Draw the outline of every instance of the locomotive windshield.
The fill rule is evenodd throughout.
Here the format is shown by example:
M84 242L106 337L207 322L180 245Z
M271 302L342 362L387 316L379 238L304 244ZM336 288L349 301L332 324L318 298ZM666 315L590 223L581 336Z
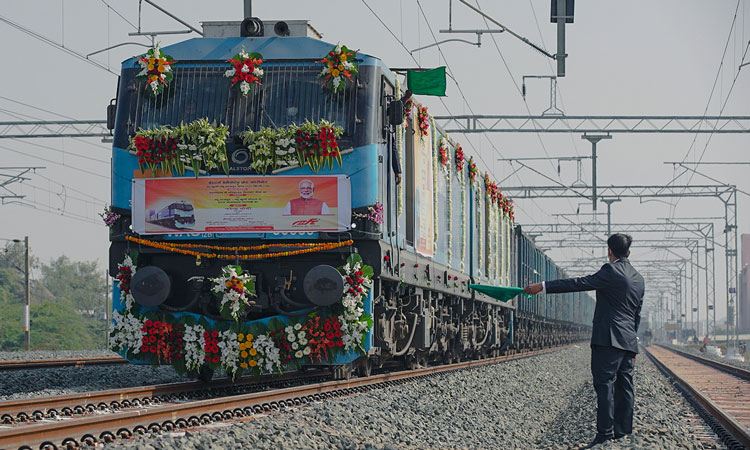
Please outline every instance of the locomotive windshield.
M155 101L147 97L141 82L135 79L136 69L123 71L123 82L128 84L124 94L120 100L128 119L123 122L130 137L140 128L150 128L166 125L174 126L201 118L228 125L233 136L249 128L256 130L265 127L283 127L293 123L300 124L306 120L315 121L326 119L343 128L345 135L351 136L354 132L355 95L348 91L336 96L330 95L320 88L319 64L313 61L277 62L267 61L263 67L265 72L262 85L255 86L247 97L243 97L237 89L232 89L224 76L228 66L224 61L193 63L184 61L174 66L175 78L168 90Z

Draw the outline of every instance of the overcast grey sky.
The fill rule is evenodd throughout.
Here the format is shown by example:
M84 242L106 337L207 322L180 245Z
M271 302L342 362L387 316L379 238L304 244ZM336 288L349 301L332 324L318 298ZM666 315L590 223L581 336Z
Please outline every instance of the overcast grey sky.
M560 80L558 105L569 115L702 115L708 104L708 114L718 114L725 101L724 115L750 115L750 65L737 72L750 36L750 0L680 0L638 1L580 0L576 2L575 23L567 27L567 76ZM12 186L38 209L15 204L0 205L0 238L30 237L33 252L45 260L64 254L76 259L107 261L107 230L95 215L109 199L109 146L93 139L41 139L21 141L0 138L0 166L44 166L24 184ZM103 119L108 101L115 96L117 76L0 21L3 67L0 77L0 121L55 118ZM361 0L314 1L254 1L253 14L265 19L308 19L332 44L338 41L380 58L391 67L407 67L415 64L403 47L414 49L434 42L430 27L440 41L449 37L437 33L448 26L448 0L371 0L367 3L399 39L393 38ZM462 91L450 80L444 106L435 98L421 98L433 114L539 114L549 106L548 82L530 81L525 104L519 90L522 75L551 74L551 61L506 33L494 36L484 35L481 48L459 43L445 43L441 49ZM120 42L149 42L144 38L127 36L139 22L139 3L135 0L30 0L3 3L0 16L83 55ZM699 159L705 148L704 161L750 161L750 135L714 135L706 147L707 136L683 135L619 135L599 145L599 184L664 184L673 177L673 169L662 161ZM452 135L472 154L481 155L480 166L500 180L513 172L509 164L496 161L501 157L573 156L590 154L590 146L577 135L496 134L468 136ZM516 32L555 53L556 27L549 23L549 0L517 0L500 2L478 1L483 10ZM613 222L652 222L661 217L720 216L725 212L719 200L684 199L674 208L665 202L626 200L613 206ZM242 1L156 0L162 6L196 27L204 20L241 20ZM565 220L552 214L574 213L580 204L581 216L573 221L590 221L590 202L552 199L516 202L518 223L545 223ZM705 166L705 172L712 176L750 192L749 166ZM143 30L177 30L185 28L144 3L140 20ZM142 47L125 46L92 58L117 74L121 60L142 53ZM453 28L485 28L484 20L457 1L453 2ZM566 184L576 180L576 165L564 162L558 179L556 163L540 162L533 167ZM724 311L724 252L717 250L717 309ZM435 48L415 53L418 62L427 67L446 64ZM550 183L528 171L521 171L504 185ZM750 232L747 196L739 195L739 232ZM593 254L590 250L567 249L550 251L554 258L567 260ZM664 250L634 250L632 260L664 258ZM159 37L163 46L185 39L184 35ZM586 161L582 180L590 184L592 174ZM713 183L696 175L691 183ZM718 70L719 78L710 102L709 97ZM735 76L737 81L727 101L728 92ZM717 239L724 240L717 221ZM604 256L604 249L592 255ZM635 235L636 239L655 236Z

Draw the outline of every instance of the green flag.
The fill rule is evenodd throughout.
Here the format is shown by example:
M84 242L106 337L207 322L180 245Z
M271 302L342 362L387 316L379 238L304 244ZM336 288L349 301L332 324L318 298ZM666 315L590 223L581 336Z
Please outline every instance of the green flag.
M446 67L442 66L431 70L423 71L415 71L411 70L407 71L407 81L408 89L414 94L441 96L445 96L446 86Z
M500 301L506 302L523 292L523 288L517 287L500 287L476 284L468 284L469 288L482 292ZM529 298L532 296L525 295Z

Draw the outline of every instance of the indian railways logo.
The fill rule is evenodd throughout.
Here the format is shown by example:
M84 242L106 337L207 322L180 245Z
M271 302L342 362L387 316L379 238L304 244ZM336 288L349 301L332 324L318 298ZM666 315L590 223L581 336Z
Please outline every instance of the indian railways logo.
M316 225L319 221L319 219L315 218L311 218L306 220L301 220L293 222L292 225L294 227L308 227Z

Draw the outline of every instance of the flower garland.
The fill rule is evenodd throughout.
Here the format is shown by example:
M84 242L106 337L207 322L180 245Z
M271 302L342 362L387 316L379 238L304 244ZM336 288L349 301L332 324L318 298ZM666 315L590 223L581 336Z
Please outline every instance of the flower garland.
M444 168L445 173L446 185L447 206L446 207L447 212L446 241L448 262L448 266L452 268L452 186L451 165L447 164ZM447 151L450 151L448 136L444 136L446 143Z
M137 270L135 263L130 255L125 255L123 262L118 264L118 273L116 277L120 294L120 298L125 307L124 311L130 311L135 303L135 299L130 291L130 283Z
M328 165L329 169L333 169L333 163L335 160L340 168L342 165L342 159L337 140L343 132L342 127L335 127L332 123L322 119L319 124L312 123L307 121L296 130L297 155L301 165L307 164L315 172Z
M184 174L184 166L181 161L177 145L178 143L174 136L173 130L169 127L161 127L147 130L140 129L130 141L129 149L134 150L138 159L138 163L142 172L148 167L155 176L159 167L164 173L173 167L180 175Z
M238 259L245 260L291 256L329 250L345 246L349 246L353 244L353 240L348 240L343 242L339 242L308 244L308 247L300 250L280 252L243 255L207 253L183 249L185 245L194 245L197 247L207 247L205 246L190 244L180 244L169 242L159 242L142 239L131 236L126 236L126 240L151 247L158 248L167 251L193 256L200 258L232 260ZM234 247L224 247L223 249L240 251ZM306 245L289 244L285 245L292 247L304 246Z
M207 171L220 168L228 175L229 167L226 151L226 140L230 134L227 126L210 123L205 119L199 119L188 124L182 124L174 129L167 126L150 129L140 129L130 141L128 149L136 155L142 171L147 167L152 171L152 176L156 176L159 167L164 173L172 169L179 175L184 175L186 166L191 167L197 177L201 169Z
M461 235L460 258L460 267L461 271L465 271L466 245L466 236L467 232L465 222L466 224L466 192L465 188L466 182L465 175L461 175L459 171L459 175L461 206L460 218L461 220L460 225Z
M265 174L270 170L275 170L279 168L294 165L299 165L293 131L291 127L278 128L278 129L264 127L256 132L249 130L240 133L240 137L252 156L252 162L250 166L257 174Z
M339 270L345 278L344 290L340 303L332 307L325 316L315 312L293 323L284 323L277 318L271 318L267 325L259 323L240 323L211 325L203 318L197 319L190 314L177 317L157 311L148 311L139 316L130 312L114 311L111 329L111 348L115 351L127 353L128 357L157 364L171 364L179 374L200 370L202 365L214 370L222 369L234 377L247 370L255 374L282 372L285 368L298 367L307 357L312 362L326 360L333 361L340 352L363 352L366 333L373 325L372 318L364 313L364 302L372 288L373 268L364 264L359 254L353 254ZM223 268L224 279L230 279Z
M154 320L146 320L142 328L144 335L142 339L141 352L145 354L151 353L158 363L164 362L170 364L176 359L183 357L184 346L182 338L184 331L184 325L180 324L174 324L164 321Z
M220 338L217 345L219 349L220 361L227 372L232 375L233 380L240 371L240 356L238 334L231 330L225 330L220 333Z
M506 285L509 285L511 281L510 277L511 261L510 263L511 256L511 252L512 232L512 215L509 215L506 230L507 234L507 238L506 242L509 244L506 247Z
M469 170L469 177L472 184L472 185L476 183L477 182L478 174L478 170L476 164L473 159L473 157L470 157L468 162Z
M164 90L172 80L174 76L170 66L175 63L171 56L165 55L161 50L158 44L155 44L153 48L149 49L144 55L137 57L138 63L142 70L135 76L138 80L145 83L146 91L150 97L154 98Z
M110 335L110 349L117 352L126 350L131 354L136 355L140 353L143 341L146 334L143 330L145 322L143 318L134 315L128 311L121 312L115 309L112 314L112 322L109 329Z
M324 78L323 87L327 88L335 94L343 90L346 85L346 81L352 82L352 77L357 74L358 68L355 60L356 56L356 52L349 49L339 43L322 59L318 62L323 64L323 68L317 77Z
M366 213L361 213L353 212L351 216L358 218L367 219L377 224L382 224L384 221L384 209L383 204L378 201L376 201L374 205L367 208L368 212Z
M450 149L449 147L448 140L445 135L441 135L439 142L439 161L443 170L447 174L449 174L450 170L449 166L450 162L449 153Z
M455 143L454 158L456 171L459 172L463 171L465 162L465 156L461 145L457 142Z
M223 318L238 321L247 306L254 304L248 297L256 297L254 276L247 274L243 274L241 266L228 265L222 268L222 276L209 279L215 284L211 289L215 296L221 297L220 306L220 313Z
M482 222L482 210L481 212L482 201L481 203L482 198L480 194L475 196L476 212L476 220L477 222L474 228L477 232L478 259L477 266L477 274L480 278L482 276L483 254L483 246L482 237L484 229Z
M500 209L496 207L496 221L495 232L496 240L495 259L495 263L497 270L496 276L498 281L502 282L503 276L504 267L502 264L502 257L504 250L502 233L503 231L503 217Z
M184 353L186 370L191 371L197 370L204 362L206 355L206 346L204 338L204 334L206 331L202 325L198 324L187 324L183 335L184 349Z
M277 371L278 372L282 372L282 366L280 352L271 338L266 335L259 335L254 343L254 348L257 348L258 362L263 371L270 373Z
M226 150L226 141L229 136L229 126L212 124L205 117L190 123L181 125L174 130L178 142L177 147L180 151L180 161L191 166L196 178L198 177L201 166L205 171L221 168L225 174L229 175L229 165Z
M240 353L240 358L239 362L240 368L253 370L254 368L258 366L258 352L254 345L253 341L254 337L252 333L237 333L237 340L238 344L237 348Z
M505 240L506 235L505 216L505 212L500 212L500 244L501 248L500 255L500 282L506 286L505 281L507 276L505 272L505 252L508 244Z
M403 161L403 150L404 126L398 125L396 128L396 143L400 167L404 168ZM402 215L403 205L403 183L400 183L396 186L397 190L397 217ZM405 106L404 118L411 117L411 109L413 105L411 97ZM401 98L401 88L399 79L396 77L396 94L397 98ZM409 108L407 113L407 104Z
M411 97L404 103L403 122L405 127L409 127L409 121L412 117L412 112L414 105L413 97ZM398 93L398 98L401 98L400 93L400 89ZM398 84L398 79L397 82Z
M259 80L263 77L264 72L260 67L263 63L263 57L258 53L254 53L248 54L245 50L243 45L242 50L227 61L234 67L225 72L225 77L232 78L232 88L239 82L239 88L243 96L247 97L252 90L253 84L261 84Z
M286 338L288 342L290 342L291 351L294 352L293 356L297 359L301 359L306 356L309 356L312 352L311 343L308 339L308 329L300 323L286 326L284 330L287 334Z
M419 133L421 138L428 136L429 130L429 118L428 107L424 106L421 104L417 103L418 117L418 127Z
M345 311L337 318L341 324L342 344L345 351L358 349L364 353L364 340L366 332L373 324L372 319L364 311L363 301L367 297L372 286L372 279L374 272L371 266L363 264L361 256L357 254L353 254L348 257L345 265L338 269L345 278L343 295L341 303Z
M99 213L99 217L100 216L107 227L111 228L121 216L117 213L113 212L110 206L106 205L104 208L103 212Z
M433 199L433 251L436 253L438 249L439 233L438 196L438 174L439 146L439 142L435 125L434 118L430 116L432 134L431 138L432 148L432 177L433 187L432 191Z

